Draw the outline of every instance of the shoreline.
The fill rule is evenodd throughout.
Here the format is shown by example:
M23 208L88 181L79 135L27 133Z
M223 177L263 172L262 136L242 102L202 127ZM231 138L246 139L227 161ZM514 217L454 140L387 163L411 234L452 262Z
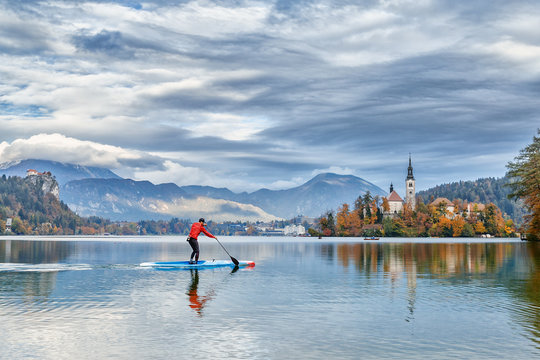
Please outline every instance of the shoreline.
M526 242L517 237L508 238L502 237L492 237L488 238L476 237L448 238L427 238L417 237L413 238L399 237L380 237L379 240L365 239L362 237L324 237L320 239L315 237L273 236L221 236L217 238L222 242L237 243L247 242L274 243L367 243L371 244L382 243L439 243L443 244L450 243L503 243ZM180 242L185 242L186 235L4 235L0 237L0 241L16 240L21 241L75 241L120 242L124 243L133 242L139 243L144 242L154 243L159 242L173 243ZM210 241L214 241L214 239L203 237L198 240L202 242Z

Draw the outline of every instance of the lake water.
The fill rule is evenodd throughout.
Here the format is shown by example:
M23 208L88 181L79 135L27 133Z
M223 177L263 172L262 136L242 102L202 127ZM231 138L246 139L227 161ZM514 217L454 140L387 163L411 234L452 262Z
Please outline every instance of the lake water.
M512 240L470 239L384 239L380 240L224 237L220 239L231 255L240 260L254 260L256 265L253 269L161 270L139 267L140 262L186 260L191 251L184 237L114 237L94 238L0 237L0 359L376 359L540 359L540 244ZM200 238L201 259L230 259L213 239Z

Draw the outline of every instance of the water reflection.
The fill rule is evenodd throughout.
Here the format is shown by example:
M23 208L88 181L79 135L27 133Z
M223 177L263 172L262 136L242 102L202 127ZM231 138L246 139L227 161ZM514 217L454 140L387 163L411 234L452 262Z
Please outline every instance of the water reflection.
M515 311L517 320L530 332L529 338L537 344L537 348L540 349L540 243L528 243L525 249L526 256L521 256L528 260L525 268L528 268L528 272L526 272L523 281L515 283L508 284L509 289L520 302L519 306L516 306Z
M492 243L488 244L482 243L447 243L443 244L423 243L390 243L374 244L359 243L355 244L337 244L337 257L344 267L349 267L352 263L358 271L369 273L383 272L392 278L400 277L403 273L414 274L428 274L440 276L454 276L460 274L481 274L497 272L511 257L516 245L512 243ZM321 250L323 257L331 256L331 251L323 246Z
M337 261L345 268L354 269L359 273L369 276L381 275L388 279L392 287L399 287L400 281L406 279L408 310L405 320L410 323L413 319L416 306L418 281L423 278L446 280L448 285L465 285L475 280L475 285L493 289L504 288L515 298L510 309L516 321L526 330L528 338L540 346L540 243L506 243L379 243L336 244ZM321 246L321 257L327 258L332 256L332 251L325 246Z
M58 263L70 256L73 248L73 243L65 241L36 241L14 240L6 240L4 241L0 241L0 263L29 263L33 264L44 263Z
M24 302L42 302L48 298L55 288L57 272L36 272L10 273L0 272L0 293L3 297L8 296L11 298L17 298Z
M67 242L44 242L13 240L0 241L0 263L29 264L47 264L60 262L68 257L71 252L71 245ZM29 271L25 269L27 271L12 273L0 272L1 293L17 295L22 301L29 302L40 302L48 298L54 289L56 282L57 272L46 269L39 271Z
M215 298L216 294L215 284L211 285L211 287L202 296L200 293L199 284L200 278L198 269L190 269L191 279L190 284L186 293L189 299L189 307L195 311L199 317L203 317L203 310L209 301ZM229 275L235 274L240 268L237 266L230 271ZM215 271L215 269L208 269L206 270L200 270L203 271ZM229 278L227 277L222 280L225 281ZM220 271L224 269L216 269Z
M191 282L187 294L189 298L189 306L194 309L198 316L202 316L202 311L204 307L208 301L212 300L215 295L215 290L211 289L201 296L198 292L199 280L199 272L196 268L195 270L190 270L191 274Z

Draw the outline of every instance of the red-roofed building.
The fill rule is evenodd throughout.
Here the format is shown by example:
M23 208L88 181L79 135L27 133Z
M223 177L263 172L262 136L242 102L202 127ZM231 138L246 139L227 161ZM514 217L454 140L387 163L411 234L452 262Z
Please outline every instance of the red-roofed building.
M390 187L390 194L388 198L387 198L389 206L389 210L388 214L392 214L391 215L399 213L403 208L403 199L398 195L396 191L393 190L393 184L391 184Z

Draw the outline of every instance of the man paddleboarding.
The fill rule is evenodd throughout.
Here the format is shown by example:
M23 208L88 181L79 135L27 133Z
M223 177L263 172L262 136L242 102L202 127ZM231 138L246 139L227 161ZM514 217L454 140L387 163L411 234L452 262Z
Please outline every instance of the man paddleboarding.
M207 236L213 238L217 238L204 228L206 224L204 218L200 218L198 222L193 223L187 240L193 250L190 257L190 264L197 264L199 257L199 252L198 235L202 232ZM194 257L196 259L193 261Z

